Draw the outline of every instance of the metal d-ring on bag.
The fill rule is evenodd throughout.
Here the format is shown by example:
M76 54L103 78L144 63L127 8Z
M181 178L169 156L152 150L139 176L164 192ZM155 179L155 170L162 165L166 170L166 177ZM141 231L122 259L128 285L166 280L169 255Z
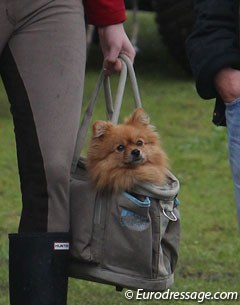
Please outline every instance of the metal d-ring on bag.
M85 165L85 157L79 157L87 132L99 92L103 85L104 88L107 118L113 122L117 123L122 103L124 90L128 74L132 85L135 107L142 107L136 78L131 62L125 55L121 55L122 69L114 104L112 100L109 78L104 76L102 71L97 82L96 87L80 126L77 143L73 160L70 188L71 232L72 238L70 268L69 275L73 277L113 285L119 288L143 289L153 291L161 291L170 287L174 281L174 272L178 257L180 234L180 224L177 195L179 191L179 181L172 173L168 171L167 183L161 186L146 182L140 183L132 188L131 193L143 195L147 199L143 201L138 200L127 193L119 194L97 192L89 182L89 178Z

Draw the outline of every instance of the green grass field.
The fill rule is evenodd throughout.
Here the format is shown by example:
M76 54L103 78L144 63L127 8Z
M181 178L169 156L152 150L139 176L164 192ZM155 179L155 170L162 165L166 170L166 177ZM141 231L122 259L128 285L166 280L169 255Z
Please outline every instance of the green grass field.
M137 56L135 63L135 67L141 93L143 105L160 134L163 146L168 154L172 170L179 179L181 184L180 192L182 232L180 256L176 272L175 284L170 290L180 292L209 292L222 292L235 291L240 293L240 236L237 226L232 180L228 162L226 129L214 126L211 122L214 101L202 101L196 94L193 80L183 72L177 64L169 55L159 39L155 26L153 15L144 13L141 17L139 44L140 51ZM7 234L17 230L20 212L20 202L19 185L15 153L14 134L6 97L2 86L0 86L0 258L0 305L9 305L8 292L7 266L8 262L8 245ZM124 297L124 293L115 292L113 287L78 280L70 279L69 286L68 305L87 305L160 304L172 304L174 301L127 301ZM102 59L100 51L95 46L91 49L87 71L85 97L87 102L92 90L100 69ZM132 110L133 101L129 85L125 93L122 117ZM104 118L104 107L100 102L98 108L95 112L95 119ZM197 304L197 300L189 301L179 300L176 304ZM236 301L223 300L221 304L240 304ZM218 302L212 300L205 303L214 304Z

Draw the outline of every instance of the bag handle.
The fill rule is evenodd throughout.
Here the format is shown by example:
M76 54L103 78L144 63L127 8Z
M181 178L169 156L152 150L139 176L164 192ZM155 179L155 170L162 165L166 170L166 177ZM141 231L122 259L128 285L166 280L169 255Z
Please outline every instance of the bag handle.
M104 94L105 98L107 119L117 125L118 121L122 104L125 87L126 84L127 74L129 75L132 87L135 105L136 109L142 107L140 95L136 77L133 66L129 58L125 54L120 54L119 59L121 60L122 66L121 70L114 105L113 103L109 76L105 76L102 69L96 84L95 89L90 99L90 101L84 115L78 131L74 154L72 163L71 172L72 173L76 172L77 165L81 151L82 151L87 133L93 113L94 108L96 104L99 93L102 86L104 87Z

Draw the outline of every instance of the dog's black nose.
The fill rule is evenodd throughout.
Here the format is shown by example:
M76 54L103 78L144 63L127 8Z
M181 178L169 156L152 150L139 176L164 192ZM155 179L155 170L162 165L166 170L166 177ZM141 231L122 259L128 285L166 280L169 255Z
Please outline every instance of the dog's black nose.
M132 156L137 157L141 156L140 155L140 150L136 149L135 149L131 151Z

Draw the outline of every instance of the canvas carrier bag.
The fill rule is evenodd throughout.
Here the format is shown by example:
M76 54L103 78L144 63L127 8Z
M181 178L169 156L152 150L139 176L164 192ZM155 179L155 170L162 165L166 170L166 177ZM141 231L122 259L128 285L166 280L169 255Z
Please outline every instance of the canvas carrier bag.
M112 101L109 79L101 74L97 83L95 91L81 124L72 167L70 199L71 213L71 229L72 239L70 267L69 275L72 277L113 285L119 288L143 289L153 291L162 291L167 289L174 283L174 272L178 257L180 234L180 224L177 195L179 191L179 181L172 173L168 171L167 183L161 186L146 182L137 185L128 193L116 194L104 192L97 192L90 183L84 157L78 157L83 145L86 134L99 91L104 82L107 118L117 124L128 71L131 82L136 107L141 107L140 97L133 68L129 59L121 54L122 66L114 107ZM132 193L145 196L143 201L137 199Z

